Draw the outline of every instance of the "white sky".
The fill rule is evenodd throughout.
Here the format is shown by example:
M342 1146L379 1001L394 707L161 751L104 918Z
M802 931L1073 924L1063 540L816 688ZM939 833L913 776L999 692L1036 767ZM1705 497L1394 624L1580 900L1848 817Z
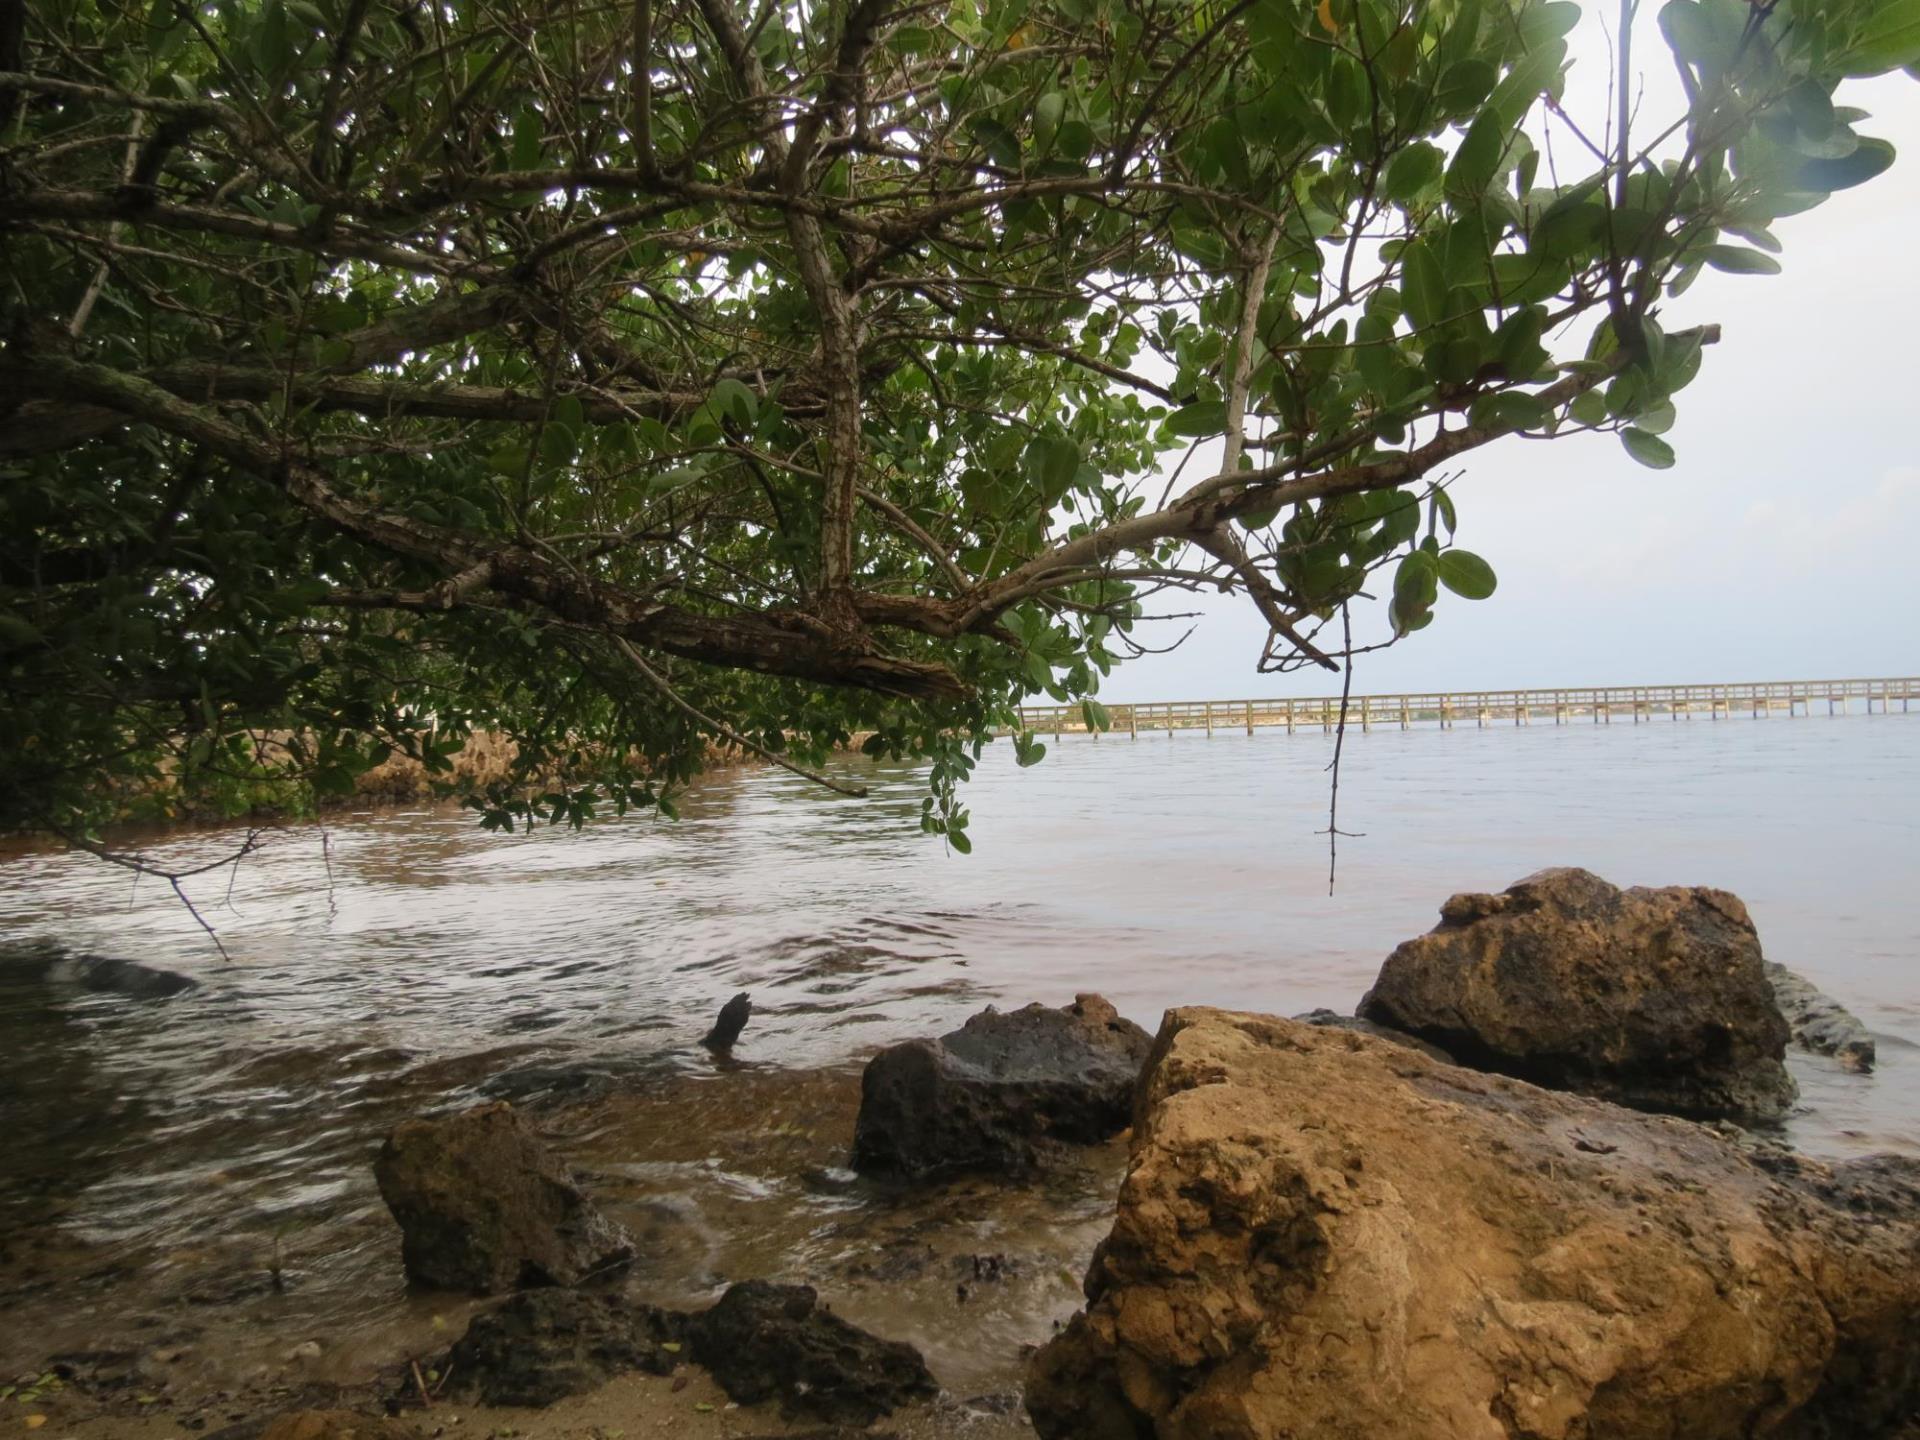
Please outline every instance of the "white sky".
M1774 226L1784 245L1782 276L1705 274L1662 315L1667 330L1718 321L1725 332L1694 383L1677 397L1676 467L1656 472L1633 463L1611 434L1500 442L1470 457L1453 491L1460 513L1459 543L1489 559L1500 577L1498 594L1478 604L1442 592L1433 625L1388 651L1359 659L1354 692L1920 674L1920 569L1914 564L1920 527L1920 362L1920 84L1898 74L1846 86L1837 99L1873 113L1857 130L1892 141L1901 156L1887 174ZM1316 668L1285 677L1254 672L1265 630L1245 600L1174 595L1165 608L1202 609L1207 615L1179 651L1125 663L1104 684L1102 699L1124 701L1338 693L1338 678ZM1586 118L1602 111L1607 41L1591 14L1579 33L1571 111ZM1643 115L1672 102L1671 68L1664 51L1649 55ZM1384 603L1355 609L1356 640L1385 635ZM1649 20L1635 34L1644 52L1661 43Z

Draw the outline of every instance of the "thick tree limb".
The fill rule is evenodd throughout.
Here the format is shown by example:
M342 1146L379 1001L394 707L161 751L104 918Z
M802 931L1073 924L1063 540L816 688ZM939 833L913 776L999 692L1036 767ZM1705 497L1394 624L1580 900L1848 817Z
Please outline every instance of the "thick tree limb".
M0 382L20 391L37 389L72 394L201 445L210 453L273 484L309 514L363 543L429 567L446 581L488 565L490 588L540 607L560 619L690 660L921 699L964 699L968 688L944 666L889 655L868 637L823 625L813 617L786 611L742 616L710 615L634 594L618 586L590 579L532 547L420 521L341 492L319 470L222 418L142 379L64 356L37 354L0 361Z

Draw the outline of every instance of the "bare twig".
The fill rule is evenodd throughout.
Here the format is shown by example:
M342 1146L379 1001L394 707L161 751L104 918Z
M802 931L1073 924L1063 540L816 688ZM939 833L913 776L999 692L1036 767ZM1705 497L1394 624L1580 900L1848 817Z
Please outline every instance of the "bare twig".
M615 643L640 673L664 695L673 705L712 733L787 771L842 795L863 799L869 793L865 787L848 785L800 766L756 742L692 705L623 637L615 636Z
M1344 603L1341 608L1344 634L1343 648L1344 674L1334 753L1328 767L1331 776L1329 799L1329 824L1324 833L1329 837L1329 896L1334 893L1337 869L1337 839L1344 834L1352 838L1363 838L1364 832L1345 832L1339 829L1337 822L1338 793L1341 763L1349 710L1354 651L1351 640L1350 606Z

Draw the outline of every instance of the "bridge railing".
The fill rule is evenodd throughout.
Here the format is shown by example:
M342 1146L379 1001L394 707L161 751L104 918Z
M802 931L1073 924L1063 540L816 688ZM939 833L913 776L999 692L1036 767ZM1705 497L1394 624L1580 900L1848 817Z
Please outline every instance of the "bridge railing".
M1818 680L1372 694L1351 696L1347 703L1348 728L1434 724L1446 729L1463 721L1481 726L1497 719L1516 724L1588 718L1598 725L1625 715L1637 723L1661 714L1677 721L1703 712L1715 719L1732 715L1814 714L1818 705L1833 714L1849 713L1853 701L1863 702L1866 713L1908 711L1920 697L1920 676ZM1331 729L1339 723L1342 702L1339 696L1107 704L1108 732L1136 735L1141 731L1243 729L1278 727ZM1021 706L1021 724L1024 729L1059 734L1088 732L1084 706L1073 704Z

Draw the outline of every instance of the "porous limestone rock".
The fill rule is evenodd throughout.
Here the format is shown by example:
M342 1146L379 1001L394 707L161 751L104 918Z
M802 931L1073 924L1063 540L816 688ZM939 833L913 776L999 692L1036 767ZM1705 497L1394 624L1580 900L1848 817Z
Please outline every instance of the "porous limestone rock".
M382 1196L402 1230L404 1263L410 1278L429 1286L484 1295L538 1285L571 1285L632 1256L632 1240L624 1229L603 1217L566 1167L526 1126L511 1105L498 1101L444 1117L404 1121L394 1129L375 1162L375 1174Z
M1756 930L1743 903L1729 892L1699 887L1621 889L1583 869L1563 868L1540 871L1498 895L1458 894L1445 902L1439 927L1396 948L1357 1010L1361 1017L1428 1040L1465 1064L1649 1109L1704 1118L1774 1120L1784 1116L1798 1094L1783 1062L1789 1032L1768 979Z
M1144 1077L1116 1220L1087 1274L1088 1306L1032 1360L1026 1401L1045 1440L1812 1440L1889 1436L1920 1408L1920 1161L1882 1157L1827 1166L1770 1146L1734 1143L1714 1128L1439 1063L1413 1050L1358 1033L1218 1010L1180 1009L1168 1013Z

